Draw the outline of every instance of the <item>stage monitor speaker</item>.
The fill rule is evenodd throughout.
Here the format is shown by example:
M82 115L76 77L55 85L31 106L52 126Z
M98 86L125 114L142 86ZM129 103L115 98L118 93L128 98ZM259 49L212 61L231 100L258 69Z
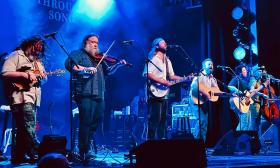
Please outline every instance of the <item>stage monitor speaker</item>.
M218 142L215 146L214 150L213 155L251 155L259 153L260 149L260 142L257 131L234 131L230 130L232 131L227 132Z
M279 152L279 130L278 132L279 128L276 125L272 124L261 136L260 138L261 144L263 151L268 152Z
M191 167L197 168L202 167L207 167L207 162L205 152L205 146L203 140L149 140L135 148L133 152L136 156L136 168L161 167Z
M40 158L46 154L49 153L60 153L64 155L66 155L66 145L67 141L65 136L53 135L46 135L42 137L44 138L43 139L41 143L40 143L38 151L39 157Z

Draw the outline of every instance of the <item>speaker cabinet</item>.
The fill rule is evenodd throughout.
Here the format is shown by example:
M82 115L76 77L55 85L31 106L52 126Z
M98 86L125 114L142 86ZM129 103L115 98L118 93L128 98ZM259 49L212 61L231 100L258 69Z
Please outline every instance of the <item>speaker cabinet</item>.
M279 129L276 125L272 124L261 136L260 139L263 151L268 152L272 151L273 152L279 152Z
M193 168L206 167L207 163L205 152L205 146L202 140L161 140L153 141L149 140L134 149L134 153L136 156L136 167L138 168L161 167L171 167L175 168L188 167L195 167Z
M40 158L46 154L49 153L60 153L64 155L66 154L66 145L67 141L65 136L53 135L46 135L42 137L44 138L43 139L39 146L38 153Z
M233 131L231 130L222 137L215 146L214 150L213 155L250 155L259 153L260 149L260 141L258 135L256 131Z

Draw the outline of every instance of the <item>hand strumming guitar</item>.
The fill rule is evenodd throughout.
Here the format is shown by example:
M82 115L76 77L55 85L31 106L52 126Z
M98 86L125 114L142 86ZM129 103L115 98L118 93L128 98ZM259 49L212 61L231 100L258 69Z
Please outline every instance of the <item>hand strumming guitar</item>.
M172 84L170 81L162 79L160 79L160 83L161 83L166 86L171 86Z
M31 83L33 82L37 82L38 80L36 75L32 72L26 72L25 78Z

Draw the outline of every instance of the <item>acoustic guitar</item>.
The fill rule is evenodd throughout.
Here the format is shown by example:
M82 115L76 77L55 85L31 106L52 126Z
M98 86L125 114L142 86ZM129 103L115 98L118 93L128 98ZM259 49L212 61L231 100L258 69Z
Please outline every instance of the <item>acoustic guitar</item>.
M251 97L257 94L265 98L268 98L268 96L264 94L259 92L262 88L263 87L259 87L258 89L251 92L250 92L246 90L243 92L242 96L239 96L231 97L229 103L230 101L230 106L232 110L238 109L241 113L247 113L249 111L250 105L254 103L254 101ZM241 90L240 92L242 93Z
M196 90L193 90L191 93L191 97L195 105L196 104L203 104L208 101L214 102L218 101L219 97L227 97L234 96L230 93L222 92L216 87L210 87L210 88L206 86L201 82L199 82L199 93L200 97L198 102L198 94ZM210 94L210 98L208 98L201 93L208 93Z

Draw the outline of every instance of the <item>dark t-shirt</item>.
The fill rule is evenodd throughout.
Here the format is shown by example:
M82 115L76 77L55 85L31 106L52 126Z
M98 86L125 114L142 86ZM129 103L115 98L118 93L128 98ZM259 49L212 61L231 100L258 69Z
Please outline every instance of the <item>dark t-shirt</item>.
M97 72L94 74L90 74L84 75L86 74L73 73L72 88L74 89L72 90L75 96L93 96L99 99L104 99L105 85L105 77L108 73L107 68L108 70L108 66L103 62L97 67ZM77 64L86 67L96 67L96 66L98 62L94 61L87 53L85 50L82 49L71 52L69 58L65 62L65 67L70 73L73 67L75 65L70 62L74 61ZM70 59L71 57L72 61Z
M243 92L246 90L250 90L249 86L250 78L246 77L248 78L246 78L239 76L240 77L235 77L229 82L228 86L235 86L238 90L238 78L239 80L239 89L242 93Z

